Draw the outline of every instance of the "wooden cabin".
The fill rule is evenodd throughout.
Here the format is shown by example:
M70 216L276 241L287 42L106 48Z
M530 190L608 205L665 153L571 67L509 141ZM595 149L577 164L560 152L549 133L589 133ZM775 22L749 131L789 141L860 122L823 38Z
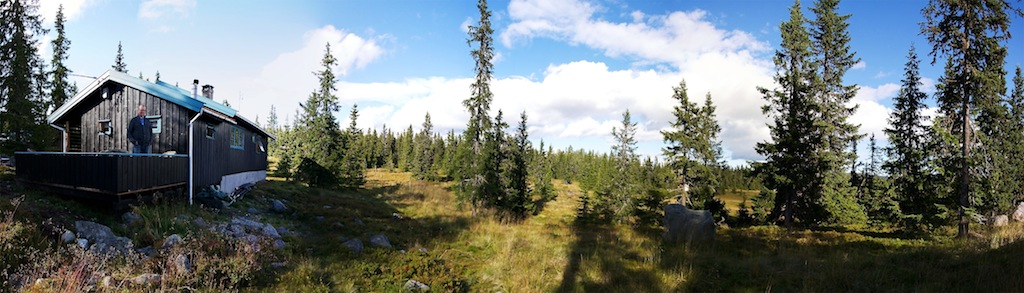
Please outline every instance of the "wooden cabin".
M46 118L48 123L62 132L62 152L16 152L17 179L30 183L88 193L92 196L113 196L117 199L145 192L170 188L186 188L189 192L190 202L194 193L208 186L219 186L219 190L229 193L239 186L265 180L267 165L267 141L273 138L267 131L242 116L236 110L213 101L213 87L208 85L199 93L197 79L191 92L162 81L152 82L112 70L104 73ZM131 146L126 134L129 121L136 116L136 108L141 104L147 107L147 118L153 134L152 154L130 154Z

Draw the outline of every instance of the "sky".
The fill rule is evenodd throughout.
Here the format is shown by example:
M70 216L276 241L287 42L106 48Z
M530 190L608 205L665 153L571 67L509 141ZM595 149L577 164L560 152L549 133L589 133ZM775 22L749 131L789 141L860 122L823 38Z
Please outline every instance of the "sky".
M71 80L82 88L113 65L119 41L130 73L153 79L158 71L162 80L189 90L193 79L215 86L215 101L225 100L243 116L266 123L272 105L282 123L291 123L299 106L318 85L316 75L327 43L337 59L338 93L342 108L336 115L341 125L347 125L352 104L359 105L358 128L418 129L429 112L436 132L463 131L469 115L460 102L469 97L474 65L467 42L467 28L480 18L474 1L408 0L391 1L151 0L39 0L45 27L52 28L58 4L65 8L67 37L71 42L67 64L76 76ZM563 149L572 148L608 152L612 148L612 127L621 127L622 113L628 109L637 125L638 154L659 157L665 144L660 133L672 121L673 87L686 80L690 100L701 102L708 93L716 105L726 162L735 166L762 159L754 150L754 144L770 139L766 118L760 110L764 102L756 87L774 88L772 57L780 42L778 26L787 18L793 1L723 0L510 0L489 2L495 47L492 116L500 109L513 130L523 110L528 116L529 140ZM924 0L843 0L839 12L850 15L851 48L861 60L845 75L845 81L860 88L852 103L860 106L851 119L866 134L875 134L882 145L886 144L883 131L902 78L906 57L912 45L920 57L924 88L930 95L941 74L942 63L931 64L930 45L919 33ZM1006 71L1024 64L1024 18L1013 17ZM51 57L49 41L56 36L52 30L38 44L42 55ZM812 1L801 2L809 18Z

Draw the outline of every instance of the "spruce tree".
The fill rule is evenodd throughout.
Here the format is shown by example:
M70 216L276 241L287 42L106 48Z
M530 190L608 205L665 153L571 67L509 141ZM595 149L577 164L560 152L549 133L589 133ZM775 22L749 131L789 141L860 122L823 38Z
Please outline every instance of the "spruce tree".
M69 83L68 76L71 72L64 64L68 57L68 52L70 45L70 41L66 38L64 26L66 20L63 11L62 3L58 8L54 26L57 34L56 38L52 42L53 57L51 63L51 98L50 102L53 110L61 106L71 97L78 91L74 85Z
M822 220L828 224L853 224L863 222L866 218L862 207L858 205L855 197L856 189L850 185L850 176L844 171L855 162L856 154L847 149L851 142L864 137L858 133L859 125L854 125L848 121L856 110L857 106L848 106L858 90L857 85L846 85L843 80L846 72L860 60L849 46L851 39L848 32L848 21L851 15L841 15L837 12L840 0L817 0L811 10L816 18L810 22L810 34L812 41L813 61L817 71L812 90L815 100L814 112L809 113L816 129L810 133L810 141L814 156L809 158L815 166L817 176L812 183L812 196L822 208Z
M816 147L807 135L816 129L811 115L817 106L812 95L811 86L816 78L814 65L812 61L811 42L799 1L796 1L790 9L790 19L780 25L782 40L773 60L777 69L774 79L777 87L773 89L758 87L759 91L767 102L762 108L762 112L774 121L769 126L771 140L755 144L755 150L766 158L764 162L754 164L756 174L764 178L764 186L773 190L775 204L769 217L783 218L786 227L792 227L797 219L812 223L822 220L817 210L816 191L810 187L818 180L814 175L821 171L809 158L813 158Z
M341 164L340 177L341 188L354 189L358 188L365 183L365 168L363 156L362 139L362 131L357 127L358 109L358 104L353 104L350 112L349 121L350 121L348 129L342 134L342 151L344 152Z
M430 115L428 111L425 115L420 133L416 136L415 151L415 167L413 172L416 177L425 180L436 180L436 169L434 169L434 158L433 133L433 127Z
M484 150L487 133L492 129L492 122L489 116L490 106L493 96L490 87L490 82L493 77L493 63L494 53L491 23L490 19L491 13L487 6L486 0L479 0L477 6L480 16L479 22L475 25L468 27L468 35L467 44L471 46L471 55L474 60L475 80L470 84L471 96L462 102L471 116L463 136L463 140L459 153L459 166L455 178L458 185L457 193L460 200L469 201L472 206L474 216L483 198L495 196L486 194L489 185L494 186L498 182L487 182L488 178L497 178L496 174L486 174L496 170L495 166L487 166L496 159L484 154L498 154L497 150Z
M528 139L527 124L527 116L524 110L521 114L521 118L515 135L512 141L508 144L507 175L506 197L509 199L499 207L508 215L506 219L514 221L519 220L526 216L529 209L531 191L528 184L527 156L531 147Z
M310 95L305 103L300 104L302 113L297 115L295 124L297 156L312 161L330 172L330 174L315 174L317 178L324 177L320 182L336 181L342 167L340 163L345 153L341 139L342 135L339 124L333 114L339 109L338 98L335 94L336 90L336 82L333 68L338 62L331 53L330 44L327 44L321 63L323 69L315 73L319 80L319 86Z
M923 11L926 20L921 23L921 31L932 46L931 54L933 65L938 58L945 57L947 61L945 76L941 78L937 98L944 123L939 125L950 135L960 139L945 145L945 152L951 154L943 165L951 175L954 168L958 170L955 177L958 183L954 193L958 201L958 237L965 238L969 235L969 212L973 210L972 184L978 182L971 170L978 164L978 159L972 152L980 140L976 138L975 128L983 138L986 133L985 117L996 118L1000 113L994 102L1005 90L1005 72L1003 65L1007 51L1006 44L1010 37L1010 14L1021 14L1020 10L1016 8L1007 0L979 1L962 0L932 0ZM972 121L975 115L979 119L977 127ZM981 172L981 177L987 177L989 173ZM983 152L982 162L986 159Z
M721 143L718 138L721 130L716 119L710 93L706 95L704 106L699 108L696 102L689 102L685 81L681 81L678 87L674 87L673 99L677 100L679 104L674 106L673 113L676 119L670 122L670 130L661 132L668 146L663 149L663 153L666 157L669 165L676 173L683 202L695 209L705 209L707 203L714 201L714 196L717 186L717 175L715 171L720 167L721 153Z
M1005 171L1006 185L1007 190L1012 194L1019 195L1013 200L1022 200L1021 195L1024 194L1024 182L1019 178L1024 178L1024 158L1024 145L1020 144L1024 141L1024 77L1022 74L1020 66L1017 66L1012 80L1013 86L1012 92L1007 97L1007 104L1010 109L1007 130L1003 142L1006 146L1003 150L1005 153L1007 166Z
M118 45L117 54L116 56L114 65L112 65L112 69L119 72L126 73L128 72L127 65L124 61L124 58L122 50L122 45L120 41L119 41Z
M637 130L637 123L632 121L630 112L627 108L623 115L620 127L614 127L612 132L614 144L612 148L612 159L614 163L603 169L606 173L610 173L611 180L599 180L599 181L611 183L603 189L607 191L598 199L598 203L595 209L600 209L601 213L608 215L614 220L621 223L628 221L636 204L633 197L638 193L638 189L634 166L639 162L636 154L637 142L635 138Z
M919 61L914 46L911 46L907 56L907 61L900 91L895 98L893 111L888 119L889 127L884 130L890 145L884 150L889 159L883 163L882 168L889 176L907 226L913 227L923 223L925 218L934 213L931 208L935 194L928 186L930 172L928 168L929 155L928 142L929 128L922 124L930 118L921 113L927 107L924 103L927 96L920 88L922 84L919 72Z
M538 201L542 202L546 202L554 199L555 195L554 187L551 181L553 177L552 163L550 158L551 154L551 151L546 151L545 148L544 141L541 139L537 155L533 158L537 166L532 173L534 178L533 185L533 192L539 197ZM540 206L535 206L534 214L539 213Z
M0 153L9 153L31 149L40 150L48 145L54 135L48 135L52 130L44 124L49 98L46 92L48 84L43 62L37 53L35 45L37 37L46 33L42 26L34 1L12 0L0 3L0 66Z

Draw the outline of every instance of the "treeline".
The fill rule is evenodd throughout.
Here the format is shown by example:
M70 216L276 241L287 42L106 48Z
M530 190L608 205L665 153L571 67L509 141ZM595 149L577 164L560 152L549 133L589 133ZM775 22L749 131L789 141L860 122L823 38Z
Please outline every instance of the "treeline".
M34 150L59 150L59 133L45 122L47 114L61 105L76 92L75 86L69 82L68 77L71 72L64 64L68 57L70 42L65 36L64 26L65 20L62 5L58 8L54 25L56 36L51 42L53 54L48 65L39 53L36 45L41 37L50 31L43 28L36 1L30 0L0 0L0 63L0 154L10 154L15 151Z
M921 31L932 46L932 63L945 59L945 75L940 79L935 97L939 110L936 118L923 115L928 96L922 92L916 52L911 45L900 91L896 98L886 133L891 146L879 149L871 136L868 163L856 168L856 143L864 137L848 119L857 109L848 105L857 90L857 85L843 83L843 75L859 60L849 46L848 16L837 13L838 0L818 0L811 9L814 19L806 19L798 1L790 8L790 19L780 25L783 40L775 55L776 88L759 88L768 104L762 110L774 122L770 124L771 140L757 144L757 151L766 157L766 161L754 164L754 170L764 181L766 188L755 202L773 204L766 213L763 205L744 212L747 217L754 214L764 217L756 220L802 226L869 223L895 226L925 232L957 221L961 237L966 237L971 218L981 222L995 214L1006 214L1023 193L1020 178L1024 178L1024 152L1020 144L1024 131L1024 106L1019 66L1014 77L1014 90L1007 94L1005 62L1010 15L1022 13L1007 1L988 1L933 0L923 10L926 21L921 24Z

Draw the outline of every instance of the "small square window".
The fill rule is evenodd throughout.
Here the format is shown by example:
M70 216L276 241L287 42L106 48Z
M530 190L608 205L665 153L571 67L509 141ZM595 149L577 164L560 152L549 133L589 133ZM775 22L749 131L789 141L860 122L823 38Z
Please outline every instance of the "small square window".
M206 124L206 126L205 137L209 139L213 139L215 134L215 130L214 126L210 124Z
M258 135L253 135L252 138L253 142L256 146L256 150L257 150L262 153L263 153L267 152L262 142L262 137Z
M157 134L161 133L162 129L162 120L160 115L153 115L149 116L146 116L147 122L148 125L152 128L152 132L153 134Z
M230 145L231 148L234 149L244 150L244 134L241 128L233 125L232 129Z
M98 135L101 135L112 136L112 123L110 119L103 119L98 121Z

